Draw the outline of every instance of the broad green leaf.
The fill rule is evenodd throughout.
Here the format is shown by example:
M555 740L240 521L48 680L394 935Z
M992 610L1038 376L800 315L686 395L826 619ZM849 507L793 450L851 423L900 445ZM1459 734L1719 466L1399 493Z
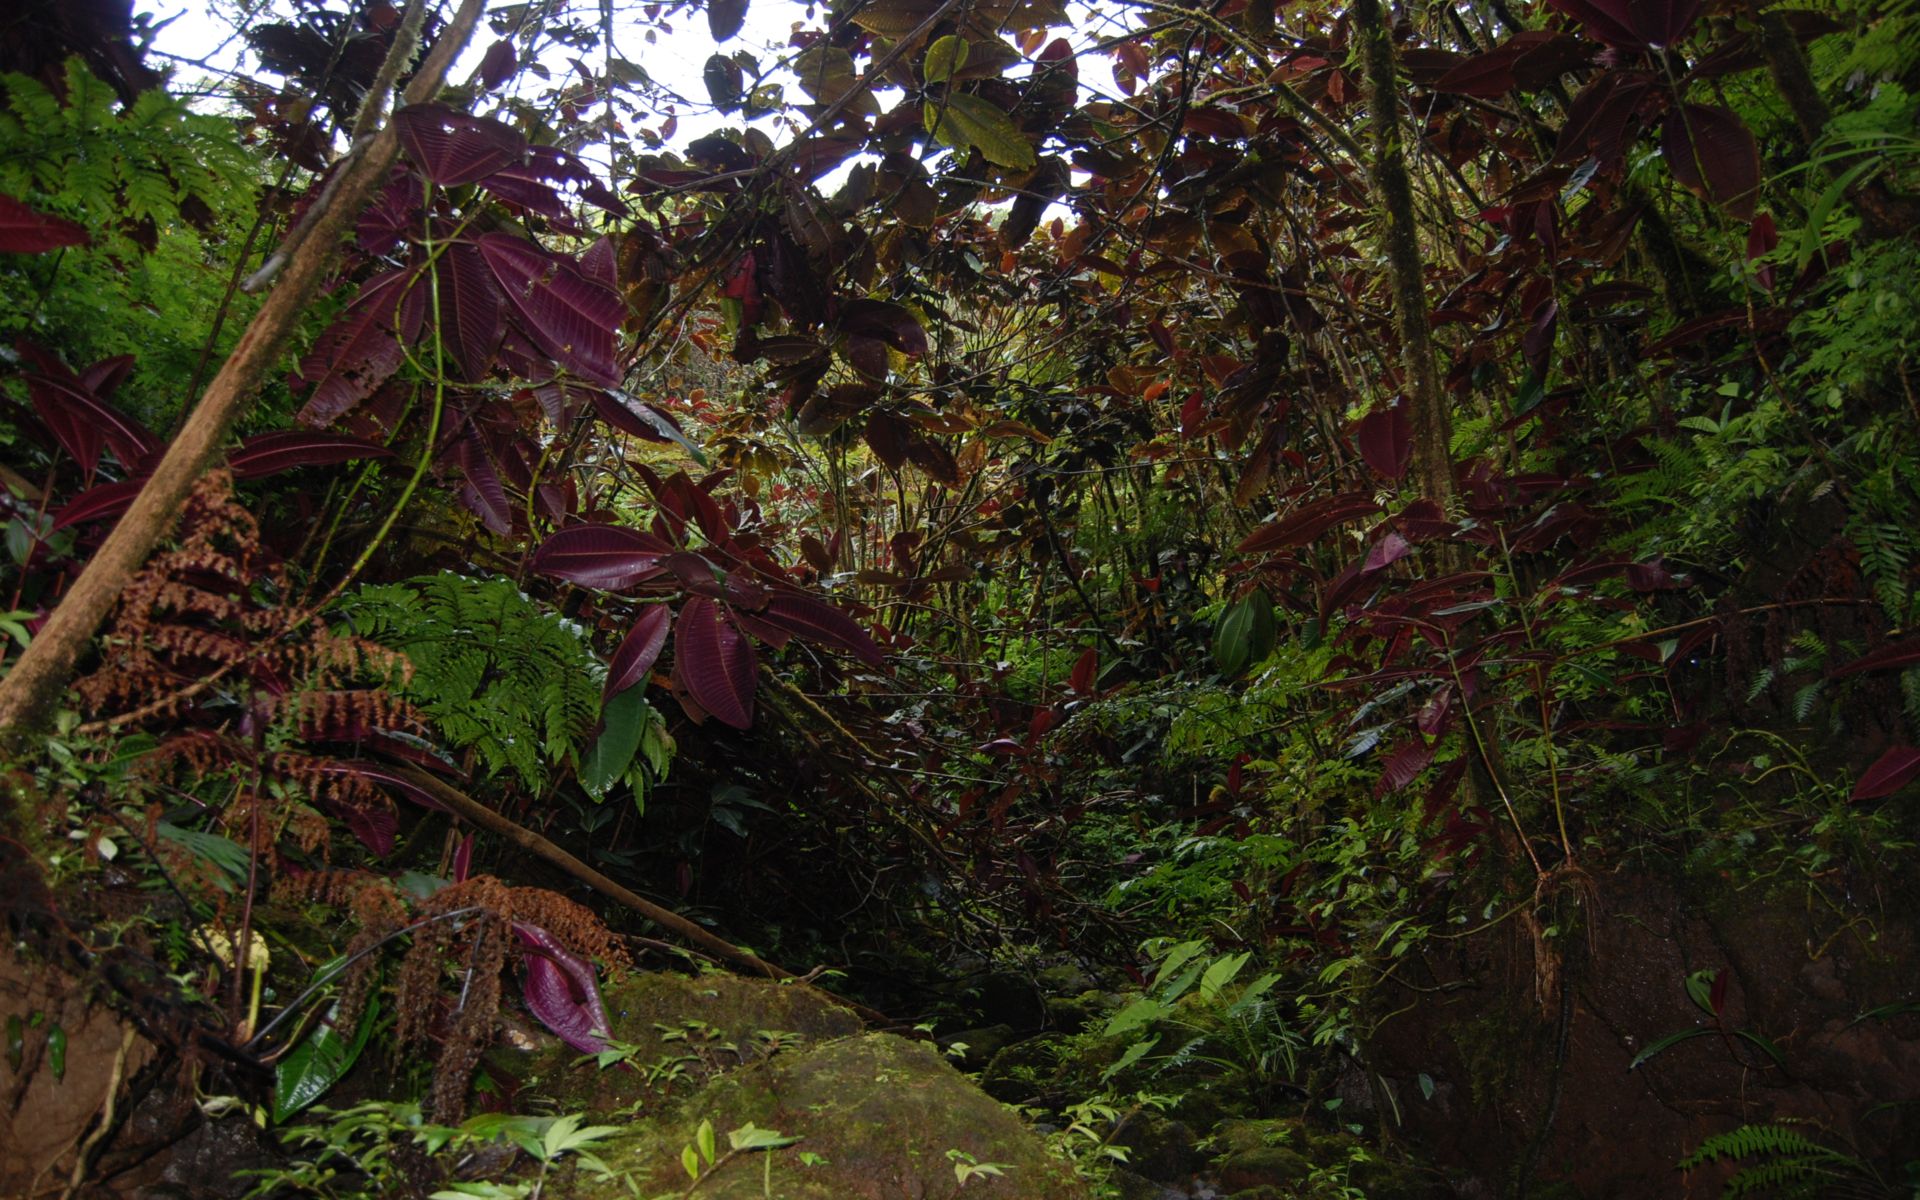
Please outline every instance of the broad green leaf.
M923 116L926 128L940 140L952 146L970 145L978 149L989 162L1012 169L1031 170L1037 165L1037 157L1032 146L1013 123L1008 114L989 101L972 94L953 92L939 102L925 103Z
M276 1124L282 1123L317 1100L352 1067L367 1043L375 1024L379 1007L377 998L370 997L357 1025L350 1035L335 1029L330 1023L338 1009L337 1004L331 1007L326 1019L317 1024L311 1034L277 1063L272 1118ZM320 972L329 974L337 969L343 960L336 958L323 966Z
M1210 1001L1218 997L1222 989L1236 977L1251 957L1249 951L1234 955L1224 956L1217 959L1207 967L1200 981L1200 993L1203 999Z
M936 39L927 50L924 68L925 82L930 85L948 82L953 74L966 65L970 51L969 43L957 35L949 34Z
M684 1147L681 1156L681 1163L690 1179L698 1180L700 1173L700 1166L698 1154L694 1146L690 1144Z
M716 1156L717 1148L717 1141L714 1129L710 1120L703 1120L697 1130L696 1137L698 1148L701 1155L709 1164L713 1162Z
M1141 998L1128 1005L1109 1019L1104 1031L1105 1036L1114 1036L1132 1031L1159 1019L1169 1011L1167 1006L1152 998Z
M740 1151L752 1151L769 1150L794 1144L803 1139L798 1136L784 1135L775 1130L761 1129L750 1122L729 1132L728 1139L732 1149Z
M646 701L644 684L637 684L622 691L606 702L603 711L604 729L583 756L579 773L580 784L596 799L603 798L609 789L624 776L641 746L645 732L653 719L653 710Z
M1122 1056L1102 1072L1103 1082L1112 1078L1140 1061L1158 1044L1162 1035L1157 1034L1150 1038L1132 1043Z
M1205 949L1205 942L1198 940L1189 940L1175 945L1169 949L1161 962L1151 986L1156 989Z
M1215 630L1213 653L1216 665L1227 679L1237 677L1254 664L1263 660L1273 649L1276 632L1271 602L1264 592L1256 590L1231 607L1221 616Z
M1679 1043L1695 1037L1703 1036L1713 1032L1706 1028L1694 1028L1667 1035L1653 1042L1631 1061L1628 1068L1629 1072L1636 1069L1652 1058Z

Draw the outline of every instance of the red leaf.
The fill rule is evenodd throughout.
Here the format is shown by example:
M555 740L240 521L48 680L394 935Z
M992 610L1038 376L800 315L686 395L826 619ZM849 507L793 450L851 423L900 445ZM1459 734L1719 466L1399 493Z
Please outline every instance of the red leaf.
M591 963L567 950L551 933L537 925L515 921L512 926L525 951L526 976L523 985L523 997L529 1011L573 1050L593 1055L605 1049L610 1026Z
M666 604L652 604L644 609L610 661L603 696L609 699L644 680L653 667L664 647L672 617L671 611Z
M1092 695L1097 677L1099 661L1098 648L1088 647L1079 657L1069 675L1069 685L1077 693L1084 696Z
M1386 479L1397 480L1403 477L1409 465L1411 450L1411 433L1407 406L1403 403L1375 409L1360 421L1357 436L1360 452L1367 465Z
M1728 210L1735 217L1743 221L1752 219L1762 174L1758 146L1746 124L1731 110L1717 106L1684 104L1666 119L1662 152L1674 177L1689 189Z
M533 556L530 564L537 572L584 586L608 590L620 590L661 574L660 561L674 550L669 543L650 534L624 527L601 525L582 525L561 530L547 538Z
M1350 493L1308 503L1279 520L1258 529L1237 547L1240 554L1256 554L1306 544L1334 526L1380 510L1380 505L1366 493Z
M1906 746L1895 746L1882 755L1860 778L1854 787L1851 797L1855 801L1880 798L1896 791L1920 774L1920 749Z
M704 596L689 597L681 609L675 638L676 670L692 699L712 717L736 729L747 729L752 723L756 660L751 642L730 623L719 606Z
M1878 648L1843 666L1830 672L1830 677L1837 678L1868 671L1905 667L1920 663L1920 639L1908 639Z
M0 194L0 253L39 253L67 246L87 244L90 239L87 230L74 222L40 213L12 197Z
M879 667L884 661L884 652L855 620L837 608L813 597L787 592L779 592L770 597L757 615L766 622L814 642L838 647L851 653L870 666Z
M1417 734L1398 745L1389 753L1383 764L1381 776L1376 787L1376 796L1383 796L1406 786L1432 761L1438 742L1431 744Z
M525 157L529 146L525 137L513 128L497 121L465 114L441 104L415 104L400 109L391 117L404 151L429 181L448 188L476 182Z
M625 310L619 294L592 279L568 260L550 254L523 239L502 233L487 233L479 241L480 252L525 329L537 345L555 361L587 379L611 387L621 381L616 359L616 333Z
M256 435L243 439L242 447L229 453L227 461L236 479L258 478L305 466L328 465L364 458L392 458L394 453L385 446L358 437L296 430L287 430Z

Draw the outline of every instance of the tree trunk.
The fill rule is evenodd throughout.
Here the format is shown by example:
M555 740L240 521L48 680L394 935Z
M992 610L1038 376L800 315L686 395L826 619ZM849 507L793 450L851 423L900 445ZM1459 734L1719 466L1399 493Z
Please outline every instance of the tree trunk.
M1372 127L1371 175L1384 228L1383 241L1390 273L1395 325L1400 342L1412 437L1412 476L1423 495L1450 511L1454 496L1450 443L1450 417L1440 385L1424 289L1424 265L1417 237L1412 187L1401 136L1397 80L1391 35L1381 0L1357 0L1352 9L1354 35L1359 39Z
M390 122L350 152L290 251L283 277L248 326L141 491L9 673L0 682L0 740L16 743L47 727L78 660L115 605L121 593L175 523L189 493L221 451L237 418L279 359L301 315L324 281L339 243L386 177L399 152L398 134ZM454 58L464 46L484 9L483 0L464 0L405 93L406 103L420 103L436 95ZM410 58L413 49L401 37L393 52ZM384 97L370 93L365 103L377 110Z

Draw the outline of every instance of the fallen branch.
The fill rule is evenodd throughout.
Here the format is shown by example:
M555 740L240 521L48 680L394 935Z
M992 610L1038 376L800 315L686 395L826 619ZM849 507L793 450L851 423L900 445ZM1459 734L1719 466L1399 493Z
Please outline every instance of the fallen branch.
M721 938L692 921L642 897L594 869L543 836L516 823L427 772L412 767L396 767L395 772L458 815L506 839L689 942L717 956L771 979L794 982L805 986L810 976L777 966ZM836 1004L846 1006L870 1024L889 1025L895 1023L883 1013L820 989L813 989Z

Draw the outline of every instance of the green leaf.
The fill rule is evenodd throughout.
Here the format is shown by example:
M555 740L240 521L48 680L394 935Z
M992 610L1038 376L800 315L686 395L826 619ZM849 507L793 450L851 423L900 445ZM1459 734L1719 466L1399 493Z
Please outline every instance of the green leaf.
M1200 981L1200 994L1203 999L1210 1001L1218 997L1222 989L1236 977L1250 959L1250 952L1243 952L1239 954L1220 957L1207 967Z
M927 50L924 67L924 81L930 85L944 83L951 79L952 75L963 67L969 58L970 45L958 35L949 34L936 39Z
M1159 1043L1162 1035L1156 1034L1153 1037L1133 1043L1116 1061L1102 1072L1102 1081L1107 1081L1140 1061Z
M1273 648L1275 640L1275 624L1271 602L1263 591L1256 590L1228 609L1216 625L1213 647L1214 662L1227 679L1238 677L1254 664L1266 658Z
M1692 1028L1664 1036L1648 1046L1629 1063L1628 1070L1632 1071L1662 1052L1681 1042L1697 1037L1709 1034L1711 1030L1704 1028Z
M941 103L926 102L923 114L925 126L938 139L952 146L972 145L990 162L1010 169L1031 170L1038 164L1033 148L1003 110L981 97L955 92L947 95Z
M765 1151L794 1144L803 1139L798 1136L781 1135L778 1131L759 1128L750 1122L730 1132L728 1136L730 1147L737 1151Z
M715 1132L710 1120L703 1120L696 1133L696 1139L699 1151L707 1163L711 1164L716 1157L717 1147Z
M1116 1036L1144 1026L1164 1016L1169 1007L1152 998L1141 998L1128 1005L1110 1018L1104 1030L1105 1036Z
M698 1154L694 1146L690 1144L682 1148L681 1163L689 1178L693 1180L698 1180L700 1173L700 1162Z
M246 879L249 859L247 851L237 843L219 835L180 827L161 821L155 828L159 837L172 842L211 862L234 881L242 881ZM215 881L223 890L232 891L231 886L226 879L216 876Z
M1717 1015L1712 1003L1712 991L1718 972L1710 969L1693 972L1684 980L1686 993L1695 1005L1710 1017Z
M601 799L626 773L642 743L643 736L654 714L644 696L645 684L637 684L625 689L606 702L603 711L604 729L583 756L579 773L579 782L596 799Z
M66 1057L68 1046L68 1036L63 1026L55 1025L48 1035L46 1046L48 1064L56 1081L63 1080L66 1067Z
M317 1100L353 1066L369 1039L378 1013L378 998L369 999L351 1036L339 1031L331 1023L338 1010L338 1004L331 1006L328 1014L301 1043L277 1063L272 1115L275 1124L282 1123ZM320 967L320 974L330 974L337 970L344 959L337 958Z

